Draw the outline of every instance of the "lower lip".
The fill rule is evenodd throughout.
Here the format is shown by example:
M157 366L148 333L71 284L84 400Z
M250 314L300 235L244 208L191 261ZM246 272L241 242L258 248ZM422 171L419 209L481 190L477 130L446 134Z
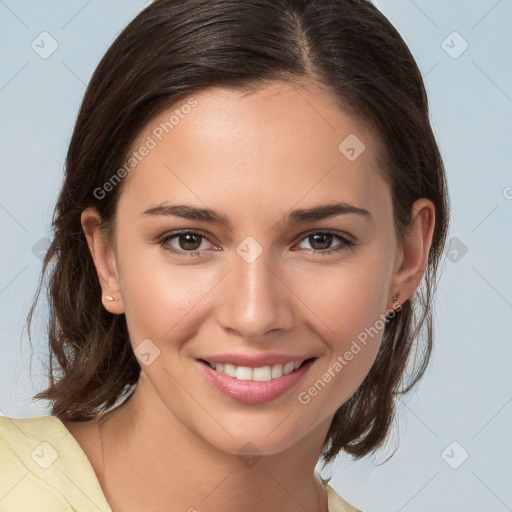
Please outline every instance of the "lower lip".
M262 404L274 400L293 388L302 378L314 362L313 358L302 365L300 368L278 378L267 381L246 381L238 379L212 369L207 363L197 360L207 379L222 393L228 397L245 404Z

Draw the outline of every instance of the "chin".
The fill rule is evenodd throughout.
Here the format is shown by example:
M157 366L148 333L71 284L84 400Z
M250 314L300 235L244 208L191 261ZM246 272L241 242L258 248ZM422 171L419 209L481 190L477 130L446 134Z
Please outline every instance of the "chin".
M300 438L290 435L292 433L284 432L278 436L272 434L269 436L261 432L255 432L247 431L238 435L235 433L233 438L213 439L205 439L210 445L219 450L228 454L237 456L243 464L254 457L255 460L265 456L271 456L279 454L291 449L299 442Z

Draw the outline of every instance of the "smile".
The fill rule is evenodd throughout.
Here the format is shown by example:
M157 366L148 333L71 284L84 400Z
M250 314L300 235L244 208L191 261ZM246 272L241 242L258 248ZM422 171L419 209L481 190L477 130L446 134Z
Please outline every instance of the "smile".
M243 381L259 381L261 382L279 378L299 368L304 362L305 361L289 362L285 364L270 365L254 368L243 366L237 366L233 364L225 363L212 363L207 361L211 368L216 371Z
M218 392L230 399L246 404L256 405L270 402L293 390L304 377L316 360L316 356L308 359L304 359L280 363L276 362L262 366L247 366L230 363L213 362L202 359L195 360L207 381Z

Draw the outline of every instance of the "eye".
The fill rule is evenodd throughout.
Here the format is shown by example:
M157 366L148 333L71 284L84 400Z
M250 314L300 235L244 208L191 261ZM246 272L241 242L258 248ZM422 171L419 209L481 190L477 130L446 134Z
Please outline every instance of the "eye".
M312 252L321 255L326 255L344 250L356 244L355 242L333 231L317 231L308 233L303 240L308 242L313 248L307 252ZM339 241L338 245L331 249L332 244L335 239Z
M184 230L162 236L158 241L161 246L166 250L179 256L198 257L206 256L202 252L207 250L208 243L211 243L206 235L201 232L190 230ZM306 234L301 243L307 242L312 246L311 250L298 246L310 253L317 254L322 256L341 251L355 245L355 242L333 231L314 231ZM338 240L338 245L331 248L334 241ZM218 248L213 250L219 250Z
M160 245L165 249L173 253L185 256L199 257L203 255L200 253L206 249L204 242L207 241L206 246L210 243L205 235L196 231L187 230L165 235L159 239Z

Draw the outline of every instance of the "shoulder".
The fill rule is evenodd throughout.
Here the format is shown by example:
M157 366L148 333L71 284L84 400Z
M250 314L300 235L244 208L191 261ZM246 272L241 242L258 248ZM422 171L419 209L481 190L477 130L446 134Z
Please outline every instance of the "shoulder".
M4 416L0 416L0 437L5 441L9 441L9 439L16 439L21 435L22 440L24 438L38 436L49 431L61 430L62 423L57 417L50 415L44 416L29 418L19 418Z
M336 492L328 483L329 479L326 480L322 479L327 492L328 500L328 512L364 512L349 504L349 503L336 493Z
M57 417L51 415L31 418L17 418L0 416L0 510L7 512L25 510L31 510L59 512L85 510L91 506L91 502L101 511L110 512L87 457L64 424Z

